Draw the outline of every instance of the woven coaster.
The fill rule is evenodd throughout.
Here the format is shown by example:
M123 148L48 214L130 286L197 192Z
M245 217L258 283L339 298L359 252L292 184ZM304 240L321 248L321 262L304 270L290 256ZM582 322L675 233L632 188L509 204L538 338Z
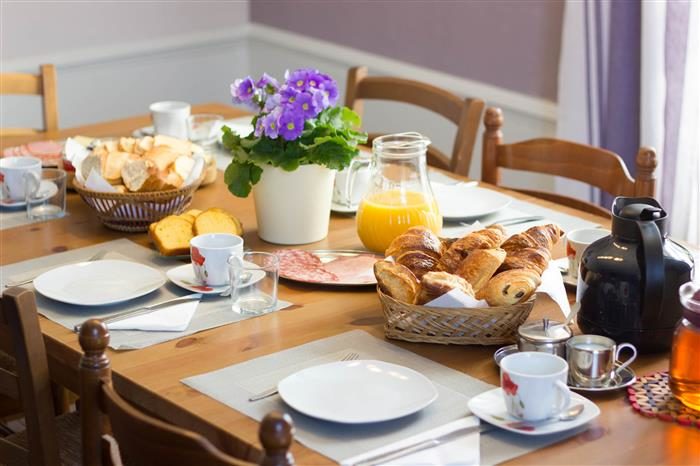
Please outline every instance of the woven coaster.
M658 372L640 378L631 386L627 390L629 399L635 411L647 417L654 417L669 422L676 422L685 426L694 426L700 429L700 412L686 407L672 395L669 385L667 372Z

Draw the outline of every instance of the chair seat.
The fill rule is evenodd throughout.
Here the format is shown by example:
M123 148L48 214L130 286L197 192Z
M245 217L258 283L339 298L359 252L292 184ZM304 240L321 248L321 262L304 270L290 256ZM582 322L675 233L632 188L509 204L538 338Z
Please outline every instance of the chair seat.
M79 466L82 464L81 455L81 443L80 416L78 412L71 412L56 417L56 428L59 445L61 462L65 466ZM28 442L25 430L6 437L3 439L28 450Z

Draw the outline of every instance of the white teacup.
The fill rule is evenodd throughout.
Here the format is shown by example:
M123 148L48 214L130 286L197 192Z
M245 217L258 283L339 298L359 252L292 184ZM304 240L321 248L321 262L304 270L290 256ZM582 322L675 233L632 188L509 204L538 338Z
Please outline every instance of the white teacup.
M181 139L188 139L188 117L190 116L191 108L190 104L185 102L171 101L162 101L151 104L149 108L151 113L155 134L167 135Z
M332 200L334 204L350 208L357 207L368 190L371 179L371 172L370 168L371 154L362 151L351 163L347 168L337 172L334 184L333 196Z
M229 258L233 256L242 256L243 252L243 239L239 236L223 233L213 233L209 234L198 235L190 240L190 252L195 275L202 285L215 286L221 286L229 284L230 280L230 272L228 264Z
M578 279L579 272L582 256L587 247L594 242L611 234L609 230L598 228L586 228L571 231L566 234L566 251L568 259L568 275L573 279Z
M40 159L32 157L23 157L10 157L0 159L0 179L3 199L11 201L21 201L25 200L27 191L27 185L31 183L30 189L34 186L33 181L41 179L42 163Z
M571 393L567 385L568 364L563 358L551 354L539 352L521 352L506 356L500 361L501 375L501 385L507 410L510 416L527 421L537 421L558 416L570 405Z

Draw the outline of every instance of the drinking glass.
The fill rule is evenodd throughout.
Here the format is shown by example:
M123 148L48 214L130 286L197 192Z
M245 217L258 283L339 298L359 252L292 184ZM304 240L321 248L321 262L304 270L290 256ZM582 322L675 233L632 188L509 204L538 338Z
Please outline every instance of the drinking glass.
M209 146L215 144L221 132L221 123L223 120L223 116L215 114L195 114L188 117L188 138L194 143L204 146Z
M33 173L26 178L25 201L26 201L27 217L31 220L44 220L63 217L65 213L66 203L66 182L67 176L65 171L60 169L42 169L41 174L37 175Z
M276 255L264 252L245 252L240 256L232 256L228 262L230 268L231 284L231 305L234 312L247 315L258 315L273 311L277 305L277 289L279 273L279 260Z

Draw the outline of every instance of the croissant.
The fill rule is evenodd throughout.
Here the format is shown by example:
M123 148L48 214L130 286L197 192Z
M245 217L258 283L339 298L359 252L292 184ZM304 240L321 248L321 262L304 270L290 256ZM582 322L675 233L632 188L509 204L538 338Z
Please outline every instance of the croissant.
M476 293L489 281L489 280L499 268L506 258L506 250L500 249L478 249L473 251L465 258L457 269L456 274L468 281Z
M490 306L499 306L516 304L527 300L537 288L541 282L540 276L535 271L527 269L513 269L498 274L491 278L483 289L477 294L477 298L486 300Z
M393 240L385 252L386 257L392 256L395 258L399 257L403 252L417 250L422 251L438 260L443 253L443 246L441 240L429 229L423 226L417 226L410 228Z
M516 249L541 247L551 251L553 247L558 241L562 233L559 227L554 224L548 224L546 225L534 226L524 232L511 236L502 244L502 248L509 252Z
M551 258L550 252L546 249L541 247L528 247L507 252L505 259L499 270L504 271L514 269L527 269L535 271L539 276L547 269L549 261Z
M460 277L446 272L428 272L422 277L420 292L417 301L418 304L424 304L435 299L456 288L471 296L474 296L474 292L471 286L467 281Z
M442 269L449 272L455 272L461 263L469 254L472 250L479 249L488 249L499 248L505 237L503 229L500 225L494 225L487 228L473 232L460 239L456 240L452 244L442 257L440 263Z
M415 304L419 290L419 282L410 270L403 265L387 261L377 261L374 265L374 271L379 287L383 293L400 301L411 304Z
M439 260L427 252L420 250L410 250L400 254L399 256L395 258L395 262L396 262L406 267L420 280L426 272L437 270L439 264Z

